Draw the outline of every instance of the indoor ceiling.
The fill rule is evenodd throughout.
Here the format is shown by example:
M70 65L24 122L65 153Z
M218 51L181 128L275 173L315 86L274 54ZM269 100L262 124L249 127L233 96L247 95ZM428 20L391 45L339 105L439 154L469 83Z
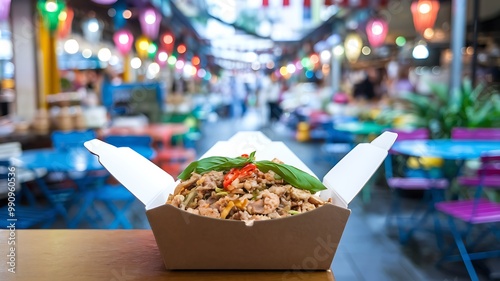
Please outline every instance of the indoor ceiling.
M282 0L269 0L269 7L262 7L262 0L123 0L130 6L139 8L144 5L150 3L160 8L164 15L163 28L172 30L194 50L201 54L220 59L250 63L257 58L267 60L263 55L275 55L280 56L282 52L296 53L306 44L312 44L332 38L332 34L339 34L335 44L340 43L345 33L350 29L356 29L364 34L364 23L375 13L367 9L341 8L336 6L323 7L309 17L304 17L303 0L290 0L290 6L282 7ZM418 37L415 31L410 10L411 0L389 0L386 7L378 11L379 15L387 19L389 24L389 31L386 42L393 42L397 36L404 36L409 40ZM452 0L441 0L441 6L436 23L436 37L427 41L431 43L439 41L443 46L448 46L452 13ZM68 0L77 12L76 18L84 18L88 16L89 11L95 11L99 17L107 19L108 23L105 29L105 37L110 38L114 31L114 25L108 15L109 6L97 5L90 1ZM500 16L500 0L477 0L481 2L479 13L482 22ZM468 0L468 16L469 30L472 22L473 0ZM484 29L488 28L487 37L496 36L500 38L500 34L495 28L484 25ZM126 24L136 33L140 33L139 25L136 19ZM485 36L484 32L480 37L481 41ZM315 0L322 4L324 0Z
M315 15L311 15L311 19L304 19L304 13L303 0L291 0L288 7L282 7L282 0L269 0L269 7L262 7L262 0L172 0L173 4L187 17L200 36L217 48L241 50L260 50L273 47L273 43L293 43L308 40L321 40L335 32L332 23L332 18L344 21L349 29L357 29L363 32L363 24L374 12L366 10L337 8L336 6L324 7ZM404 36L410 39L418 37L415 31L410 10L411 0L389 0L388 5L378 11L379 15L387 19L389 26L389 32L386 42L392 42L398 36ZM452 0L442 0L435 26L436 34L430 41L448 43L451 26ZM500 1L484 0L479 0L480 4L479 16L482 21L500 16ZM470 25L473 18L473 0L468 0L467 18ZM323 24L329 25L321 30L322 34L313 38L309 35ZM317 0L322 4L322 0ZM341 13L342 9L346 13Z

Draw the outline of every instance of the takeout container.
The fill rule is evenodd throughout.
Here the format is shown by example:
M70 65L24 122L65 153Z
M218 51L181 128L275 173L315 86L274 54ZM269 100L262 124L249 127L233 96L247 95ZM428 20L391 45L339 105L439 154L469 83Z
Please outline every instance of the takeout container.
M188 213L165 203L177 184L172 177L152 163L129 148L117 148L98 140L89 141L84 144L92 153L97 154L104 167L139 199L145 204L147 216L160 251L166 268L171 270L326 270L330 268L351 211L347 205L367 182L385 158L397 135L390 132L386 132L371 143L359 144L347 155L324 177L323 182L328 189L319 194L324 199L332 198L333 204L327 204L312 211L285 218L249 223L211 218ZM255 150L257 160L270 160L277 158L304 171L312 174L311 170L282 142L273 142L259 132L243 132L224 142L218 142L200 158L215 156L235 157L244 153L248 154Z

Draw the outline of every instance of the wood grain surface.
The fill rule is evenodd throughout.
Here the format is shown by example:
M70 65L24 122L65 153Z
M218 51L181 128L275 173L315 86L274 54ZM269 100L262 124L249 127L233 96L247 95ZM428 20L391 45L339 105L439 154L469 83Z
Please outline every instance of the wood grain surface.
M119 281L138 280L142 281L155 280L249 280L275 280L298 281L302 280L321 281L334 281L332 271L299 272L269 271L166 271L153 235L150 230L16 230L16 273L9 273L7 255L10 247L7 243L10 231L2 230L0 234L0 280L60 280L96 280ZM228 254L222 250L218 253L214 253L214 259L217 255Z

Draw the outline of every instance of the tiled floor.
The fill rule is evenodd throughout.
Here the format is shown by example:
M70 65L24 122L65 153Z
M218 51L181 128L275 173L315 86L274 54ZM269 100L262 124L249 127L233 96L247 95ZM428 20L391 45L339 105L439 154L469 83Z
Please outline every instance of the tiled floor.
M403 247L398 241L396 232L394 227L386 224L386 220L391 193L384 185L384 179L379 179L371 191L372 197L370 203L363 202L360 195L349 205L352 211L332 266L336 280L342 281L397 280L427 280L432 281L443 280L469 280L464 265L459 262L446 264L444 268L438 269L435 265L439 255L435 241L435 237L429 233L416 233L415 238ZM226 140L238 131L253 130L260 130L273 140L285 142L319 178L323 177L334 164L327 161L322 161L318 154L320 143L301 143L294 140L293 134L280 124L272 126L264 126L260 113L252 111L243 118L235 119L221 119L215 122L206 122L202 128L202 137L197 146L199 156L219 140ZM135 228L149 228L143 207L138 201L128 214ZM499 260L494 260L489 267L498 271L500 264ZM406 199L404 205L415 205L416 199ZM489 280L483 274L480 280ZM104 206L97 207L105 213ZM54 227L65 227L60 223ZM89 227L84 224L80 227Z

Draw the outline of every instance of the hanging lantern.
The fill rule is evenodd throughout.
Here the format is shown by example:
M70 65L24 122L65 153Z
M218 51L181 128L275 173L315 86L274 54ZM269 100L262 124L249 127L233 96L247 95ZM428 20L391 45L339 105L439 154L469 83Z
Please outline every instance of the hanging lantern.
M136 51L139 57L143 59L148 57L148 49L150 44L149 39L143 36L142 36L136 40L135 45Z
M175 39L174 35L170 32L166 32L161 36L160 43L161 47L167 51L167 53L171 53L170 54L173 52Z
M440 6L439 1L435 0L419 0L412 3L411 8L412 15L415 28L418 33L423 34L427 28L433 28L435 23Z
M74 12L72 8L68 7L66 9L59 14L59 20L58 37L62 39L67 37L72 31L72 25L74 17Z
M116 0L92 0L93 2L104 5L110 5L115 3L116 2L118 1Z
M64 10L65 6L64 1L60 0L39 0L37 6L39 12L42 17L44 26L51 32L55 32L58 28L59 22L59 14Z
M87 18L89 19L83 21L82 25L82 29L84 37L89 43L99 43L101 40L103 29L104 24L101 21L94 17L90 18Z
M269 0L263 0L262 2L262 6L265 8L269 7Z
M122 29L114 33L113 39L115 44L115 45L120 53L123 55L125 55L129 53L132 47L134 38L132 33L128 30L124 29Z
M11 0L0 0L0 21L4 21L8 19L9 17L11 2Z
M283 7L290 6L290 0L283 0Z
M356 62L360 55L363 44L362 38L361 38L359 34L355 33L351 33L346 36L346 38L344 44L344 51L345 55L349 62L353 63Z
M150 39L154 40L158 37L160 24L161 22L161 14L155 9L151 7L145 8L147 9L142 10L139 16L140 26L141 24L142 33Z
M387 22L383 19L379 18L376 18L369 20L366 26L366 31L368 39L369 42L372 47L380 47L385 41L385 39L387 35L388 30L388 26Z

